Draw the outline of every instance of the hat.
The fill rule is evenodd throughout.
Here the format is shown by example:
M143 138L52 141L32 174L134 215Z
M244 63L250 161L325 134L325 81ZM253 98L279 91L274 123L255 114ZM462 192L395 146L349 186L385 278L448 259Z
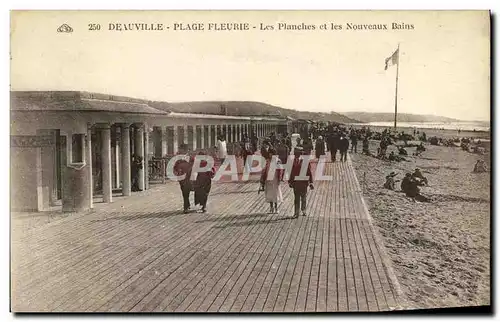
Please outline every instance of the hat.
M386 176L389 177L393 177L397 175L397 173L393 172L392 172L388 175Z
M295 147L294 150L295 154L297 152L302 152L303 150L303 148L299 146Z

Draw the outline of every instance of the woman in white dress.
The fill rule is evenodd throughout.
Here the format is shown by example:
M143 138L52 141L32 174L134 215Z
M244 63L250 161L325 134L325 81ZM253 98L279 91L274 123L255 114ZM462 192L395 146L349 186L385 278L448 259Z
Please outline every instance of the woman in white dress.
M269 154L266 164L266 166L262 173L260 182L261 184L261 188L264 192L265 197L266 201L270 204L270 213L278 213L278 203L281 203L283 199L280 184L283 179L284 171L281 169L277 169L274 173L269 174L269 169L272 161L271 157L277 153L272 149ZM276 160L277 164L281 164L280 160L277 157ZM272 179L268 180L268 175L272 175L274 177Z

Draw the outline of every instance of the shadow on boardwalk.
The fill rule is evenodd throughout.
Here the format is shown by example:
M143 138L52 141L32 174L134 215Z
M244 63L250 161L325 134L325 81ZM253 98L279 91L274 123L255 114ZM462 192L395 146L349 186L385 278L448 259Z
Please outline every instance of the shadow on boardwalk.
M91 222L104 222L116 220L122 221L137 220L146 220L152 218L164 219L175 216L182 215L188 215L189 214L184 214L182 210L173 210L175 211L157 212L131 212L130 215L124 215L124 212L118 213L110 213L110 215L117 214L119 216L102 219L91 220ZM194 212L194 210L190 212Z
M261 225L271 223L280 222L286 220L292 220L296 219L291 216L269 219L265 219L257 222L252 221L248 222L242 222L230 223L223 225L214 226L213 228L217 228L222 229L220 228L236 227L240 227L256 225ZM266 215L269 216L273 216L270 214Z

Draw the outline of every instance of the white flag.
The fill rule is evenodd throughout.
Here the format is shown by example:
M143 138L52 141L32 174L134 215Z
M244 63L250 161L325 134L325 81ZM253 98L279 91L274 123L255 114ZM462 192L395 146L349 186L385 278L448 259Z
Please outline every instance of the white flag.
M399 47L391 56L385 59L385 70L387 70L389 66L392 66L398 64L399 58Z

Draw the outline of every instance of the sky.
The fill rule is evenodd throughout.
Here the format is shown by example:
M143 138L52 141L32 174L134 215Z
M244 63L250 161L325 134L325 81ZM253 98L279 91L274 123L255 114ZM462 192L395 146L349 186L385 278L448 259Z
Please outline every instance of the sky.
M132 12L45 12L14 12L11 17L11 90L80 90L171 102L185 101L230 100L259 101L290 109L340 113L348 111L389 112L394 111L396 65L384 70L384 61L400 45L398 96L398 112L405 113L438 115L467 120L490 120L489 16L486 11L356 12L345 11L261 12L168 12L154 11ZM173 23L204 23L206 29L209 22L216 23L246 22L257 28L247 31L173 31ZM108 31L109 23L162 23L172 29L162 31ZM347 24L387 24L388 30L347 30ZM276 30L279 23L315 25L315 30ZM413 30L391 30L393 22L413 25ZM319 30L322 23L342 25L343 30ZM64 22L73 28L73 33L57 33L57 29ZM102 25L99 31L88 31L90 23ZM274 26L275 30L260 30L260 23Z

